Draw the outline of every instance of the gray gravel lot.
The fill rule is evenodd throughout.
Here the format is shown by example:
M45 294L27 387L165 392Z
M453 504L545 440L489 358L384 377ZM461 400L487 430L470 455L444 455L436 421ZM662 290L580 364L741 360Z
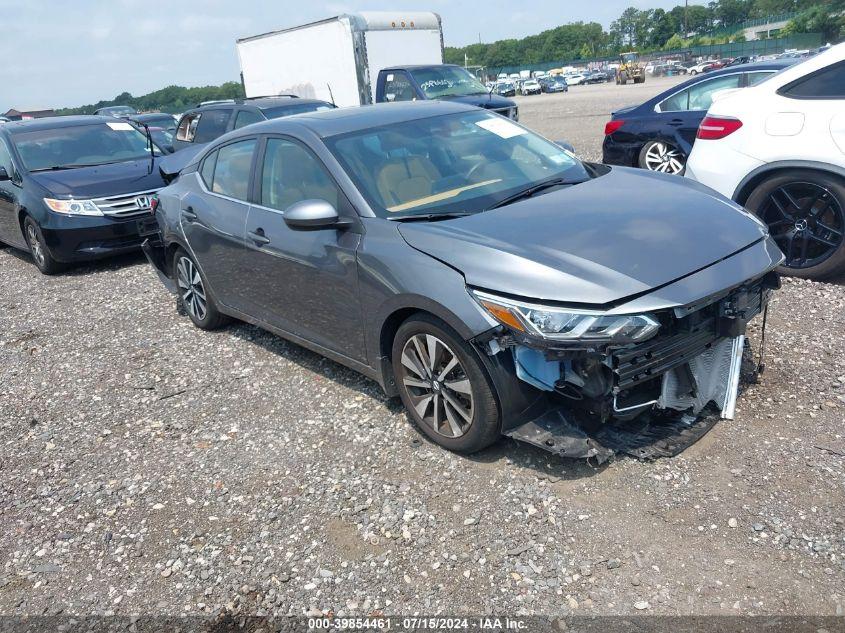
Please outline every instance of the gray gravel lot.
M736 421L721 421L705 438L676 458L647 463L621 458L597 469L506 440L471 458L453 455L428 442L409 425L397 402L384 399L375 383L255 327L237 324L213 333L201 332L175 313L174 302L140 256L80 267L58 277L42 277L23 254L0 249L0 614L207 614L221 612L260 614L346 613L431 614L845 614L845 286L787 280L770 313L768 371L740 399ZM566 132L582 153L593 158L607 111L659 89L657 81L640 86L575 86L569 94L522 99L522 121L551 136Z
M685 76L649 78L645 83L617 86L613 83L572 86L567 93L546 94L516 97L520 113L520 121L552 140L566 140L574 146L578 155L585 160L601 161L601 148L604 127L612 112L622 107L639 103L687 79Z

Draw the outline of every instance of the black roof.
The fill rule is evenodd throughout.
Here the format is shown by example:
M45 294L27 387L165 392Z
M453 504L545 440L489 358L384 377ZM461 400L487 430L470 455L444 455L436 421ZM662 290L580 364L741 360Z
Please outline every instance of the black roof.
M201 111L214 109L215 110L246 106L253 106L262 110L282 106L289 104L322 104L327 102L317 99L300 98L294 95L281 95L277 96L271 96L222 101L218 103L211 103L193 108L189 111Z
M2 129L12 133L25 132L49 129L99 124L109 122L119 122L123 120L110 116L86 115L74 115L72 116L59 116L17 121L12 121L4 124Z
M379 126L448 114L472 111L479 111L476 107L456 102L437 100L422 100L417 102L382 103L357 107L341 108L298 114L294 116L273 119L251 125L250 129L253 133L258 132L268 133L284 131L288 126L305 127L322 138L371 128Z
M403 65L390 67L382 69L382 71L391 71L412 70L432 68L443 67L455 67L464 68L456 64L418 64L414 65Z

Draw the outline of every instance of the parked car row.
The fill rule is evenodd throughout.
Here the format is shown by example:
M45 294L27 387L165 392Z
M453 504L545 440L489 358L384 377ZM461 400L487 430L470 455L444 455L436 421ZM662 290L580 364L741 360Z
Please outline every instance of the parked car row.
M845 45L838 45L812 57L792 58L733 65L695 77L639 105L614 111L604 130L603 160L606 164L629 165L697 180L748 208L766 223L774 239L787 256L781 272L808 278L825 278L845 272L845 63Z

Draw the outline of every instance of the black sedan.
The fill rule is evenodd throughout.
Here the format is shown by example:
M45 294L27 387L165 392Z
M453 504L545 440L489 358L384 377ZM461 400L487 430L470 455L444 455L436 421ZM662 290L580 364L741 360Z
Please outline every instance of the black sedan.
M68 116L7 123L0 127L0 242L31 252L35 265L46 275L62 270L64 263L87 260L138 249L144 236L155 230L155 221L150 214L150 198L165 184L157 164L164 152L154 144L150 146L147 136L127 121L111 117L89 116Z
M726 68L705 74L699 74L637 106L630 106L612 113L611 119L606 125L603 146L603 162L607 164L638 167L670 174L683 174L697 131L717 91L747 87L756 84L791 64L795 60L773 60L771 61Z

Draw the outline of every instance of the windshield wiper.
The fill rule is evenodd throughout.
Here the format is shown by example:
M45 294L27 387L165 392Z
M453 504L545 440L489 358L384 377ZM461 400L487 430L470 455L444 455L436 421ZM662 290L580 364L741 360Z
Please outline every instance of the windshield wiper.
M31 169L30 173L49 171L68 170L87 166L89 165L71 164L65 165L55 165L39 168Z
M392 217L388 218L393 221L405 222L412 221L431 221L445 219L449 219L468 216L475 214L472 212L444 212L442 213L416 214Z
M490 210L495 209L510 204L519 200L529 198L542 191L554 187L576 184L582 181L574 181L562 178L556 178L535 184L504 198L487 209Z

